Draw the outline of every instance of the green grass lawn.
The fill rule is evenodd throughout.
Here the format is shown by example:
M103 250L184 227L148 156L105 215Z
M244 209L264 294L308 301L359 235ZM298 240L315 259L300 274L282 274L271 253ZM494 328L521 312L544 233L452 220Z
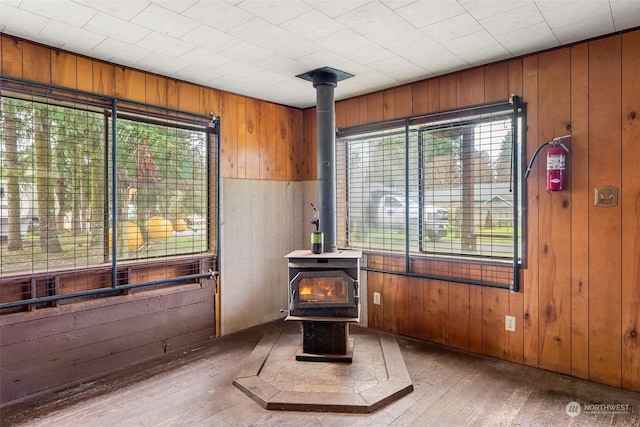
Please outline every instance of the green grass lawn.
M505 226L503 227L484 228L478 227L473 232L478 236L476 241L480 242L491 243L494 239L502 243L510 241L513 241L513 226ZM375 239L379 241L404 241L406 236L405 231L373 231L368 234L371 239ZM450 230L440 241L444 242L451 241L461 241L461 235L455 231ZM425 241L430 241L426 238L425 236Z
M62 252L54 253L48 253L42 250L37 233L23 235L23 249L19 251L9 251L4 241L0 246L1 275L13 273L25 273L42 270L48 270L75 267L80 268L109 262L111 252L105 253L105 247L92 245L89 235L79 235L74 236L68 231L58 232L58 239L62 248ZM178 233L170 237L165 241L155 241L145 242L137 251L120 254L121 260L141 259L203 252L207 250L207 241L206 230L200 230L200 234Z

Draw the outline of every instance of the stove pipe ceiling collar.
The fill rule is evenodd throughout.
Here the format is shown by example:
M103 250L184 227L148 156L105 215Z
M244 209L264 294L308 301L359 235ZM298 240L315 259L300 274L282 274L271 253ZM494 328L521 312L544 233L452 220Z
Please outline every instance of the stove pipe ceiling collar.
M336 224L337 220L336 197L336 164L335 117L335 101L334 90L339 81L352 77L354 75L328 67L324 67L295 76L314 83L312 87L316 88L317 154L318 204L319 208L320 226L319 231L324 232L324 252L337 252L337 237Z

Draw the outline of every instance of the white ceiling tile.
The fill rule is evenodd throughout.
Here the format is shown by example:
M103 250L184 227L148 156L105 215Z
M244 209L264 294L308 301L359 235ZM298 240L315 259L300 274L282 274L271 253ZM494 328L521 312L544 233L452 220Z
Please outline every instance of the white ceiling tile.
M258 45L286 55L294 59L308 54L318 49L312 43L296 35L276 26L272 25L260 18L255 18L250 21L241 25L230 31L232 35L252 42Z
M272 92L276 94L281 93L287 93L291 97L299 97L303 99L311 100L315 105L315 101L317 93L311 82L306 81L298 78L292 78L292 79L275 84L272 89ZM343 82L339 82L335 90L338 91Z
M415 39L402 45L395 46L390 54L396 54L413 62L413 58L418 58L429 55L434 52L440 51L445 49L441 44L436 42L429 37L423 35L423 37Z
M279 25L307 12L312 7L303 2L292 0L245 0L237 4L240 8L275 25Z
M2 12L2 20L5 26L5 31L9 34L26 38L31 39L42 31L48 23L50 19L32 13L21 9L19 9L3 4L1 12ZM65 42L62 40L57 40L53 39L53 46L59 47Z
M574 7L578 7L586 0L534 0L535 3L539 10L544 13L552 10L556 8L563 7L568 5L572 5ZM598 1L603 1L601 0L595 0Z
M519 8L526 5L531 4L533 0L458 0L462 7L469 12L469 14L478 20L485 19L495 15L499 15L513 9Z
M311 10L301 15L296 17L284 23L281 27L308 40L312 41L339 31L345 28L344 25L317 10Z
M389 74L388 75L396 80L398 84L406 83L423 79L431 73L415 65L412 64L406 67L398 69Z
M155 4L151 4L134 17L131 22L152 30L159 33L167 35L171 37L180 37L199 26L199 22L164 8Z
M427 55L424 55L420 58L413 59L412 62L423 69L427 70L435 75L442 74L468 67L470 65L458 56L447 50L443 50L436 52L431 52Z
M91 18L83 28L90 31L119 40L126 43L135 43L140 40L151 32L151 30L118 18L112 15L107 14L103 12L99 12ZM112 28L118 28L118 31L113 32Z
M219 53L211 51L202 47L197 47L181 55L178 59L185 62L185 64L198 64L210 68L214 68L225 63L230 61L231 59Z
M296 60L302 57L321 50L320 46L291 34L290 36L274 44L265 43L265 47L273 48L273 50L282 54Z
M240 61L237 60L233 60L221 65L217 68L226 72L226 74L232 75L245 78L250 76L259 74L263 70L259 67L255 65Z
M611 3L611 8L614 22L615 30L620 31L640 26L640 1L634 0L619 0Z
M152 2L157 4L165 8L173 11L177 13L181 13L190 7L199 0L151 0Z
M499 45L496 39L484 29L458 38L447 41L442 44L446 49L457 55L457 54L469 52L489 46Z
M396 84L396 80L384 74L377 71L371 70L357 75L345 81L345 83L348 82L355 84L358 84L364 87L370 86L371 84L375 84L380 88L386 88Z
M371 1L372 0L350 0L346 1L328 0L305 0L306 3L328 16L333 18L349 12Z
M187 64L182 61L178 59L158 52L154 52L139 62L140 66L141 66L148 70L156 72L158 70L167 70L172 75L177 72L185 68Z
M608 13L606 16L599 16L595 17L575 23L568 23L557 28L552 28L553 33L561 44L567 44L582 40L588 39L603 34L614 32L615 30L611 17Z
M143 48L149 49L163 54L169 56L176 58L181 56L185 53L194 48L193 45L154 31L139 41L137 45Z
M280 70L285 75L294 76L309 70L305 63L289 58L280 54L275 55L255 63L257 65L267 70L276 71Z
M261 70L259 78L254 80L255 83L263 85L267 85L272 87L279 84L287 85L290 89L291 81L294 79L295 75L287 76L280 73L273 72L266 70Z
M350 59L352 59L351 54L348 58L335 52L323 50L324 51L318 51L302 57L297 60L306 66L305 71L311 70L325 66L329 66L340 69L343 71L351 72L341 68L343 64L351 62Z
M378 45L389 48L410 43L414 40L420 39L424 37L424 33L408 22L404 20L375 32L368 35L367 38L377 43Z
M38 15L47 17L63 23L80 27L86 23L91 17L97 13L95 9L67 0L30 0L21 2L20 8Z
M597 16L609 15L609 19L611 19L611 10L607 1L583 1L578 4L570 3L555 8L551 11L543 11L542 13L551 28L554 29L580 21L584 21Z
M427 1L419 1L397 9L395 11L418 28L423 28L443 20L465 13L465 9L454 0L431 0Z
M244 85L251 91L259 91L260 93L272 95L280 91L275 88L278 86L288 87L287 92L291 92L291 83L296 84L295 80L301 80L294 77L289 77L284 80L280 79L277 81L273 81L267 76L261 73L259 79L253 79L248 86L245 81ZM313 87L309 84L307 87L313 92ZM305 91L305 88L301 88L301 90ZM277 96L274 98L277 99Z
M636 0L611 0L611 9L614 19L621 17L622 14L630 14L633 18L634 16L640 25L640 2Z
M256 45L250 42L244 41L236 45L223 51L223 54L231 58L242 61L250 60L252 62L258 62L272 56L276 55L276 52L264 47Z
M298 78L294 78L289 81L289 85L287 89L285 89L292 93L298 93L303 96L308 98L310 94L312 98L316 97L317 93L311 82ZM342 81L337 84L336 90L339 91L339 88L345 83Z
M385 60L396 56L392 51L373 43L367 45L349 52L346 56L350 59L364 65L370 64L374 62Z
M249 76L245 76L234 73L224 74L223 78L219 79L216 87L226 91L242 95L253 96L259 99L264 99L262 95L265 91L264 83L260 84L253 80L249 79Z
M347 72L353 75L357 75L368 71L370 69L365 65L361 64L361 63L349 60L339 65L339 69L343 71Z
M176 72L175 76L180 79L193 82L200 82L204 85L208 85L216 79L222 77L225 73L218 69L206 67L199 64L192 64L183 69ZM219 87L219 85L215 85L214 87Z
M510 58L511 56L510 52L501 45L497 43L493 45L489 45L461 53L457 55L463 60L473 66L477 66Z
M0 5L4 6L8 6L16 8L18 8L22 0L0 0Z
M131 19L151 3L146 0L129 0L123 1L95 0L74 0L75 3L79 3L127 21Z
M467 14L462 14L454 17L443 20L436 23L423 30L426 35L438 42L443 42L461 37L473 33L477 32L483 28L474 18Z
M408 61L402 58L391 58L379 61L369 64L369 68L375 71L391 76L395 72L409 68L415 67L415 65Z
M421 0L380 0L385 6L392 10L395 10L404 7L413 3L415 3Z
M514 9L505 12L479 21L482 26L493 35L509 33L535 25L541 23L545 23L544 18L534 3L528 5Z
M511 54L516 56L544 49L558 46L559 43L545 21L534 25L507 33L500 34L495 36L496 40L508 50Z
M368 86L365 82L359 83L357 79L351 78L346 80L339 82L337 87L335 93L336 100L340 100L350 98L357 95L366 93L372 91L368 90ZM315 101L313 103L309 105L315 105Z
M134 65L152 53L152 51L111 38L107 38L103 41L92 50L92 56L94 55L103 59L112 60L117 53L117 60L113 62L123 65Z
M336 17L336 20L340 22L347 27L362 35L370 34L378 31L400 21L403 18L378 1L373 1Z
M64 40L63 48L72 51L77 51L86 52L94 48L105 39L105 37L59 21L50 21L40 33L40 36L48 40Z
M200 24L198 27L186 34L180 38L182 41L214 51L221 52L239 45L242 41L242 40L229 34L208 26L204 24Z
M325 48L340 54L346 55L350 52L362 48L371 44L370 40L356 33L352 30L347 28L336 33L334 33L316 40L315 43Z
M183 16L188 17L222 31L227 32L250 20L253 16L249 13L228 2L222 1L199 1L181 14Z

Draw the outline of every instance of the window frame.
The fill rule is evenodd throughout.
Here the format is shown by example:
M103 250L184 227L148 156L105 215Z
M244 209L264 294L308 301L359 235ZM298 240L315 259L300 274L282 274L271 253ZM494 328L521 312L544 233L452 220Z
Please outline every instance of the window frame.
M404 127L405 141L405 171L405 201L409 202L409 179L417 180L422 185L423 167L420 148L418 171L410 170L409 132L417 130L421 136L424 129L436 129L439 125L452 127L451 122L460 127L481 122L491 122L491 118L483 120L482 116L504 112L511 120L511 171L513 202L511 217L513 221L513 248L510 256L505 257L483 256L476 257L452 253L435 254L427 252L417 254L409 248L410 240L416 237L409 232L409 209L405 209L405 251L377 249L351 245L349 209L351 194L360 194L349 189L349 175L354 167L350 165L348 147L341 153L343 165L339 165L337 180L346 187L340 193L343 200L339 200L339 208L345 211L339 215L339 229L344 230L344 236L338 236L344 249L357 248L363 250L365 257L363 264L365 270L435 279L475 285L509 289L515 292L520 290L520 269L526 266L526 212L526 183L520 171L524 170L526 155L526 104L515 94L509 100L457 109L337 129L336 135L339 141L350 138L367 138L366 134L389 130L390 135L398 135ZM482 273L474 277L457 272L470 266L483 271L508 269L508 280L500 274L494 276ZM422 251L425 216L424 204L421 198L418 203L419 209L418 245ZM431 265L447 263L449 268L439 270ZM491 235L491 246L496 241ZM408 176L415 173L419 178ZM417 196L422 198L422 189ZM422 147L422 140L417 146Z
M124 259L115 255L116 244L108 254L108 262L96 265L92 264L54 267L41 271L20 272L4 274L0 281L0 286L20 289L21 295L15 298L15 292L6 299L0 300L1 314L25 308L29 309L54 306L61 300L82 300L88 298L118 294L131 289L155 286L193 283L207 278L214 279L217 275L220 245L220 120L212 114L204 115L73 89L0 75L0 96L28 101L98 113L104 116L104 144L117 145L117 124L119 118L180 129L203 132L205 153L206 181L207 190L205 198L207 230L205 238L206 251L131 259ZM72 280L81 275L100 277L110 275L110 285L76 292L62 293L57 292L61 280ZM130 279L132 273L153 278L148 271L167 265L167 261L175 267L174 275L168 274L163 279L149 280ZM117 174L111 173L114 179L109 190L103 196L113 211L117 210L117 200L114 196L117 185ZM116 152L105 157L105 182L110 180L109 171L117 169ZM114 231L108 236L115 239L116 229L113 225L118 219L112 214L109 223ZM146 261L137 265L136 261Z

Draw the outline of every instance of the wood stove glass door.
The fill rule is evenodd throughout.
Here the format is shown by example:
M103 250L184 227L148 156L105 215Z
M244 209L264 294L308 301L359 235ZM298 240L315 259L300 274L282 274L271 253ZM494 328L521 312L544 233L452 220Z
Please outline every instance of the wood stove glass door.
M292 298L293 305L298 308L311 307L347 307L355 304L355 281L347 274L343 271L310 271L308 272L300 272L294 277L291 284Z

